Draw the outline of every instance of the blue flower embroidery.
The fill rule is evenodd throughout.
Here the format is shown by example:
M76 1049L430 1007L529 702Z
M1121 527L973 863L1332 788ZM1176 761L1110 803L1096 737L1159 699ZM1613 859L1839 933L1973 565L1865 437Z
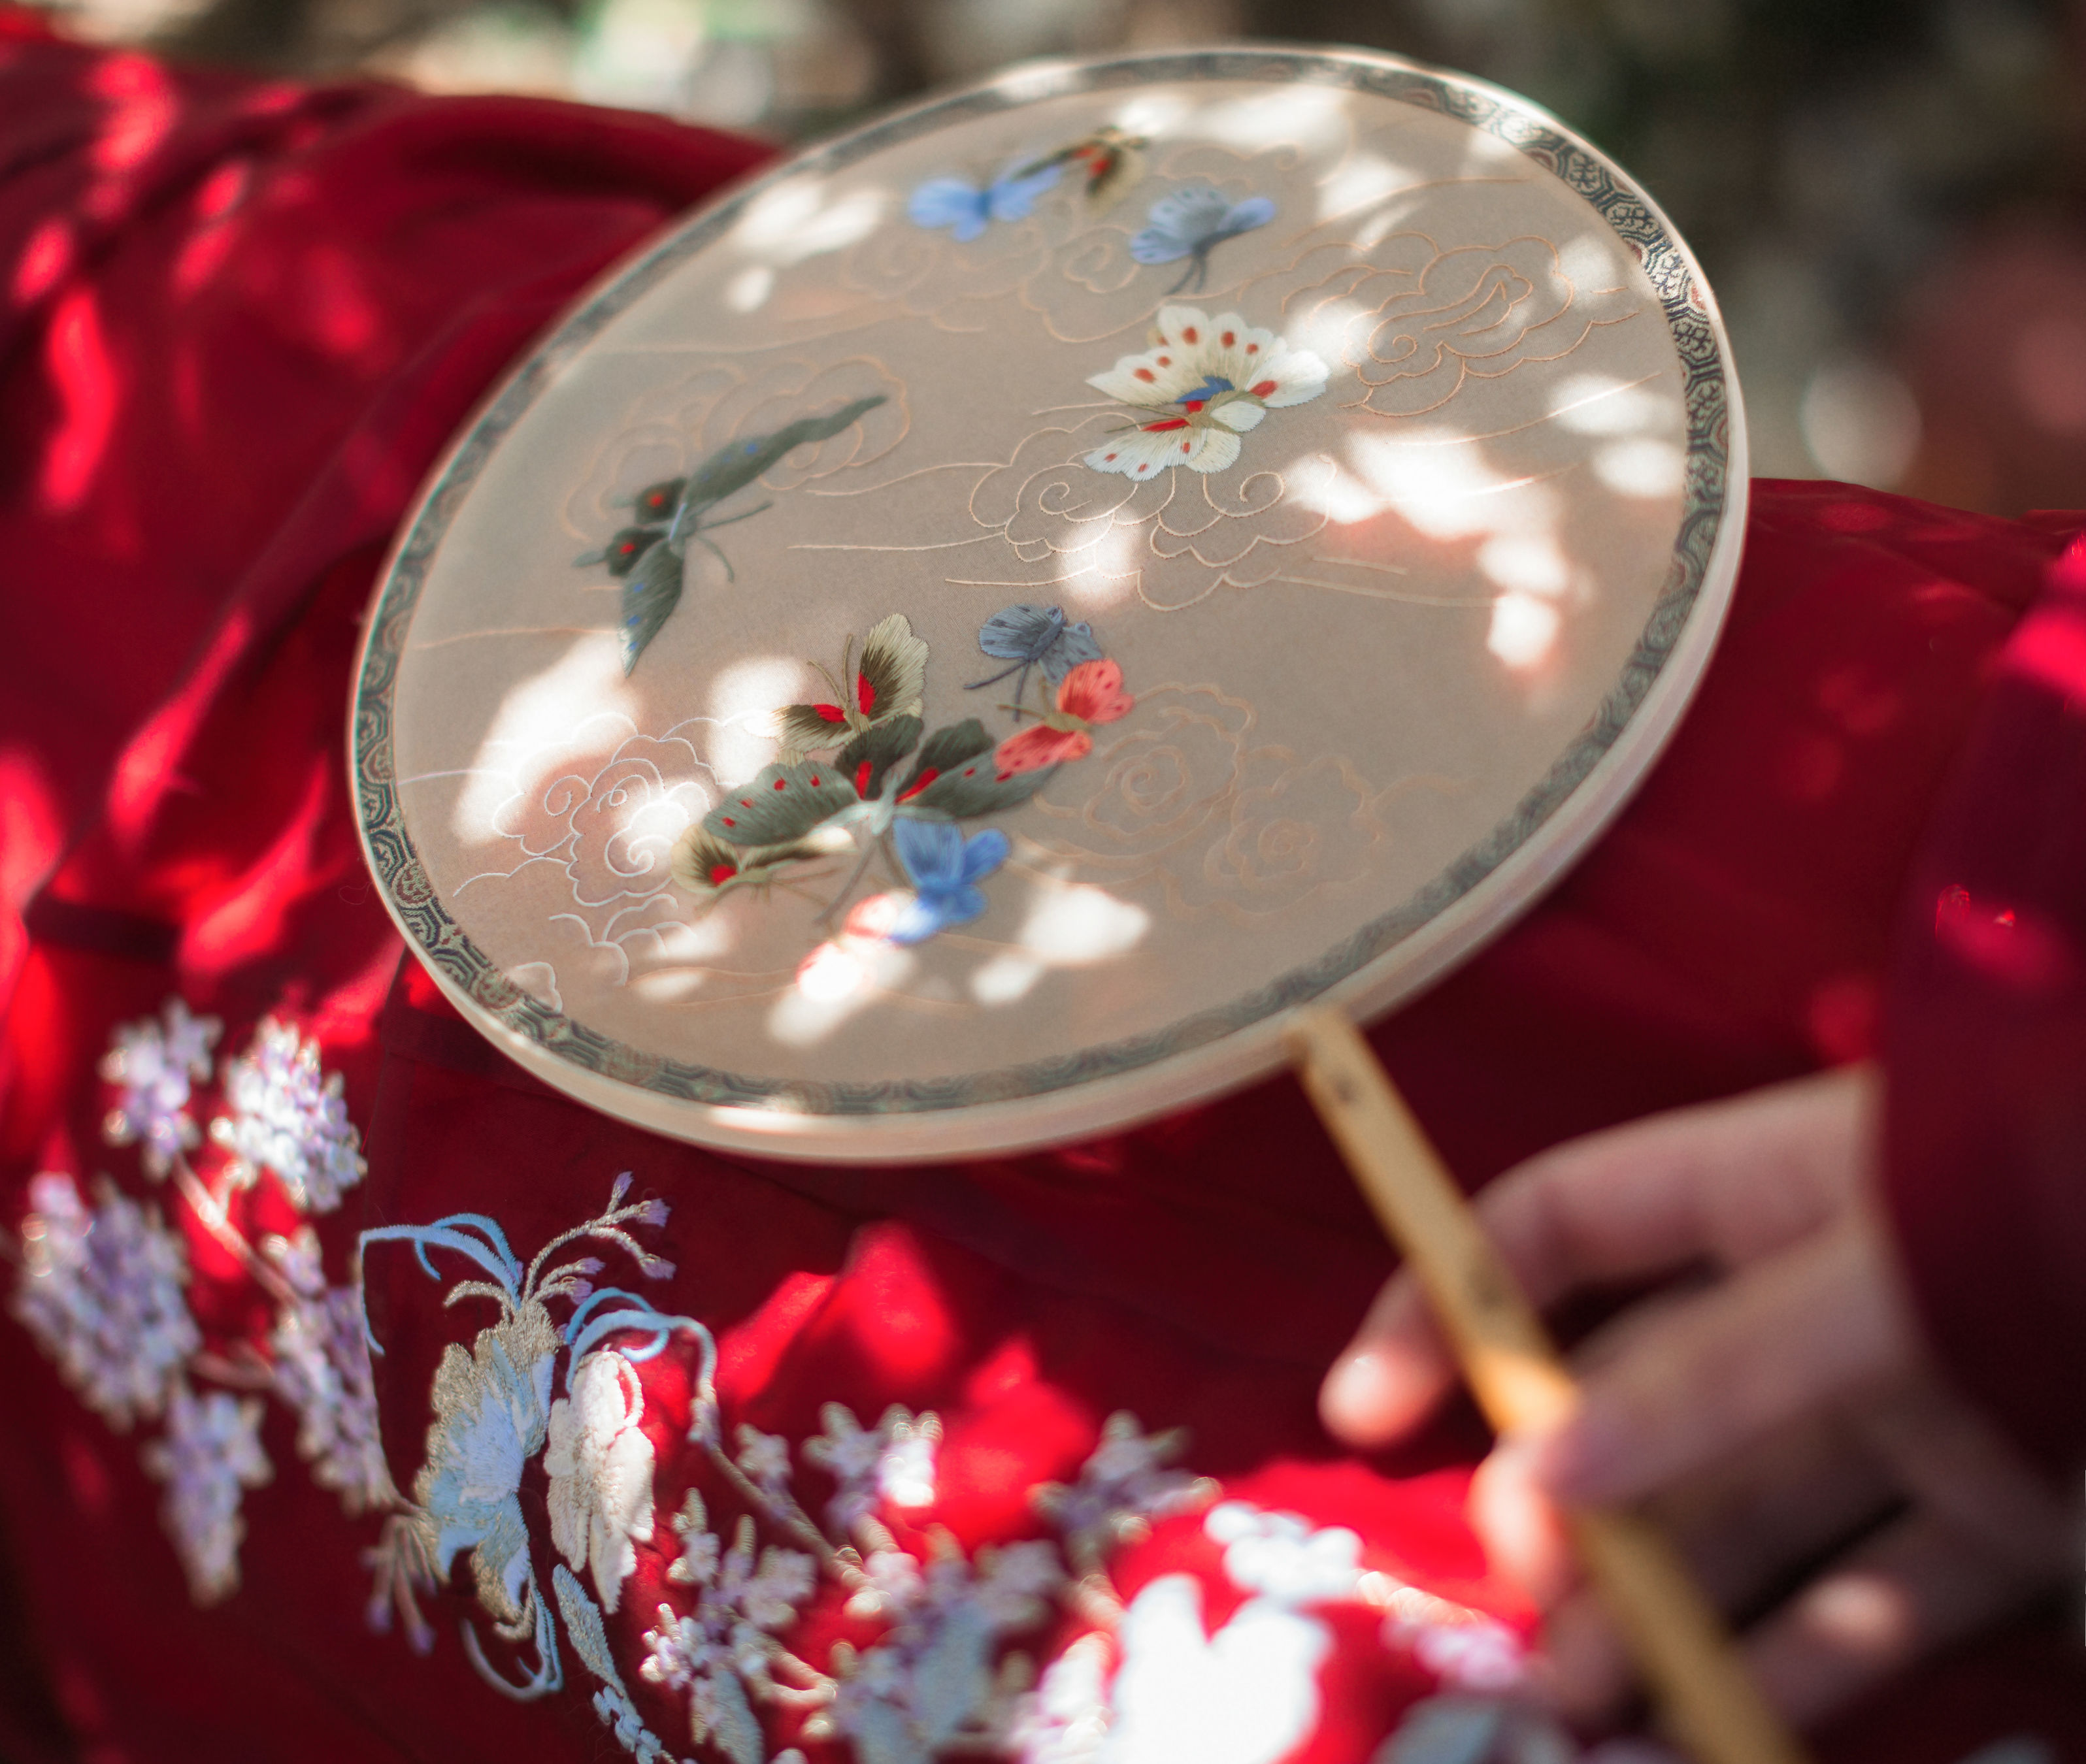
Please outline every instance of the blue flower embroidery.
M1011 849L1006 835L997 829L987 828L966 839L952 822L903 818L895 822L891 836L917 895L888 934L892 942L908 945L921 942L943 929L972 921L982 915L989 903L976 884L1000 868Z
M1053 164L1007 170L982 189L961 178L948 177L930 180L916 188L909 201L908 215L916 225L932 230L948 227L956 241L967 243L980 236L990 222L1026 219L1037 198L1059 181L1061 166Z
M1169 294L1201 289L1207 280L1208 254L1216 245L1269 223L1277 212L1271 199L1254 196L1232 204L1209 185L1191 185L1156 202L1149 211L1147 225L1133 236L1129 249L1133 257L1141 264L1160 265L1190 259L1188 266Z

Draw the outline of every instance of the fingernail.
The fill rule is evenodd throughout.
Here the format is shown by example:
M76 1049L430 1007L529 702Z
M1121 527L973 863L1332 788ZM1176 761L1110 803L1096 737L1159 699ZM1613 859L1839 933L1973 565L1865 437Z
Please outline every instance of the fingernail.
M1335 1363L1322 1387L1321 1409L1329 1422L1343 1428L1365 1426L1373 1410L1381 1405L1386 1383L1386 1370L1379 1355L1367 1349L1353 1352Z

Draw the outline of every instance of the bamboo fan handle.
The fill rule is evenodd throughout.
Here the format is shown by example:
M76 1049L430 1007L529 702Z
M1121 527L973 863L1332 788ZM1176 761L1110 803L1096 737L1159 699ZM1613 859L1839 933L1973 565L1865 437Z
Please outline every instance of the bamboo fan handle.
M1480 1409L1499 1432L1552 1426L1577 1408L1579 1392L1537 1314L1362 1037L1342 1012L1319 1008L1297 1015L1288 1031L1289 1046L1305 1089L1386 1231L1414 1270ZM1805 1764L1805 1754L1746 1673L1731 1639L1666 1536L1646 1518L1622 1511L1577 1510L1566 1520L1580 1558L1675 1735L1703 1764Z

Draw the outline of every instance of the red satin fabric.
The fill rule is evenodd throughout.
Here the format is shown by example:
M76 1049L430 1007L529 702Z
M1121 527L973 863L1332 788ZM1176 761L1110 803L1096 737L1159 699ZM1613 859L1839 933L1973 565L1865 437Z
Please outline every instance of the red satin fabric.
M11 1233L33 1172L109 1171L140 1194L134 1160L103 1147L97 1062L112 1031L177 994L226 1020L229 1049L269 1010L294 1014L343 1073L370 1172L321 1233L336 1263L361 1229L474 1209L498 1216L522 1253L595 1209L619 1171L672 1203L673 1300L717 1330L730 1416L801 1435L824 1400L936 1407L949 1419L952 1527L989 1536L1029 1481L1069 1473L1112 1409L1193 1431L1192 1466L1260 1500L1360 1530L1390 1563L1510 1613L1460 1522L1461 1477L1482 1443L1467 1416L1374 1464L1343 1460L1315 1422L1315 1384L1386 1271L1390 1258L1296 1090L1284 1080L1100 1142L955 1168L872 1171L760 1165L675 1145L594 1116L522 1075L451 1014L400 949L361 871L340 748L357 618L411 491L500 368L607 262L760 155L749 145L636 117L512 100L432 101L379 89L259 86L26 39L0 41L0 274L8 277L0 414L14 639L0 654L0 783L9 916L0 919L0 1225ZM1968 891L1966 950L1987 904L2075 941L2082 899L2075 590L2004 647L2079 519L2008 523L1830 484L1757 484L1745 567L1724 644L1673 746L1611 832L1521 924L1373 1038L1427 1127L1471 1186L1562 1137L1875 1052L1893 918L1935 802L2003 652L1998 719L1912 899L1917 933L1938 878ZM432 1656L366 1630L362 1525L302 1475L283 1415L267 1422L275 1481L247 1495L241 1591L193 1611L134 1446L81 1407L19 1329L1 1324L0 1520L12 1575L0 1752L18 1758L563 1758L605 1755L583 1692L517 1707L471 1676L455 1638L469 1583L439 1600ZM2005 960L1929 972L1915 935L1893 1092L1922 1098L1897 1194L1923 1301L1961 1373L2052 1451L2078 1440L2080 1120L2075 1095L2006 1154L2069 1235L2013 1223L2007 1182L1950 1214L1964 1159L2080 1068L2075 959L2057 992L2015 986ZM1940 1764L2024 1728L2086 1759L2086 1687L2074 1651L2032 1624L1969 1650L1840 1724L1828 1758ZM392 1474L410 1487L443 1345L470 1335L402 1253L367 1270ZM1310 1758L1362 1759L1418 1688L1388 1677L1345 1687ZM212 1340L252 1327L252 1296L193 1231L196 1309ZM1978 1064L1936 1019L1977 987ZM2041 1379L1994 1377L2025 1336L2048 1350ZM2007 1052L2033 1044L2058 1060L2029 1089ZM2035 785L1990 795L1993 763ZM285 1229L256 1189L249 1227Z
M2086 1458L2086 1405L2078 1374L2086 1362L2086 543L2075 543L2051 573L2049 589L2007 644L1975 730L1921 852L1901 921L1888 1060L1892 1078L1887 1131L1890 1197L1901 1240L1933 1338L1960 1379L2071 1490Z

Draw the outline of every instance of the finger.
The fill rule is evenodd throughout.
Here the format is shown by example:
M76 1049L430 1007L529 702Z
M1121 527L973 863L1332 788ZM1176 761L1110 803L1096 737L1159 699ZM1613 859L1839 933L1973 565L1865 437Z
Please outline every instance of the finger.
M1501 1177L1478 1200L1479 1215L1518 1280L1540 1307L1583 1285L1664 1272L1707 1256L1726 1262L1746 1260L1814 1229L1837 1208L1865 1171L1874 1076L1859 1068L1644 1120L1552 1149ZM1401 1273L1388 1283L1321 1388L1321 1415L1335 1436L1359 1448L1380 1445L1411 1430L1442 1397L1454 1369L1411 1273Z
M1914 1350L1911 1324L1880 1263L1885 1251L1862 1222L1853 1218L1669 1309L1655 1329L1629 1328L1630 1345L1607 1355L1582 1382L1580 1408L1561 1427L1530 1442L1536 1477L1565 1504L1611 1505L1633 1501L1766 1438L1777 1430L1851 1394L1908 1375Z
M1836 1711L1885 1679L1953 1640L1986 1626L2043 1593L2053 1579L1990 1552L1982 1540L1929 1512L1908 1517L1807 1589L1748 1639L1747 1651L1754 1672L1768 1698L1793 1721L1808 1725Z
M1637 1690L1636 1673L1619 1632L1596 1592L1582 1583L1545 1614L1543 1632L1543 1651L1547 1667L1544 1685L1561 1716L1574 1724L1604 1725L1620 1718Z
M1675 1540L1710 1598L1726 1613L1747 1614L1787 1585L1790 1575L1824 1557L1903 1504L1903 1493L1886 1464L1838 1419L1811 1419L1785 1430L1663 1492L1649 1508Z
M1858 1067L1773 1087L1726 1101L1669 1112L1567 1144L1528 1161L1488 1188L1478 1203L1483 1220L1531 1299L1543 1307L1586 1285L1655 1276L1705 1257L1729 1266L1751 1261L1811 1232L1842 1211L1867 1174L1875 1089L1873 1073Z
M2030 1574L2063 1571L2079 1558L2080 1519L1984 1417L1934 1373L1900 1384L1856 1412L1853 1422L1916 1503Z
M1454 1379L1454 1363L1413 1277L1403 1271L1385 1283L1350 1346L1337 1358L1322 1384L1319 1399L1320 1417L1333 1436L1360 1450L1381 1445L1412 1431L1440 1402Z
M1845 1422L1810 1420L1660 1495L1650 1511L1675 1541L1712 1601L1728 1613L1751 1609L1804 1563L1816 1561L1888 1513L1901 1495L1886 1465ZM1560 1707L1574 1720L1605 1719L1617 1715L1633 1688L1633 1670L1617 1632L1594 1593L1577 1582L1545 1613L1545 1648Z
M1481 1462L1472 1478L1465 1513L1484 1549L1489 1570L1516 1585L1538 1609L1551 1608L1566 1596L1579 1575L1567 1532L1555 1503L1533 1477L1524 1443L1509 1439Z

